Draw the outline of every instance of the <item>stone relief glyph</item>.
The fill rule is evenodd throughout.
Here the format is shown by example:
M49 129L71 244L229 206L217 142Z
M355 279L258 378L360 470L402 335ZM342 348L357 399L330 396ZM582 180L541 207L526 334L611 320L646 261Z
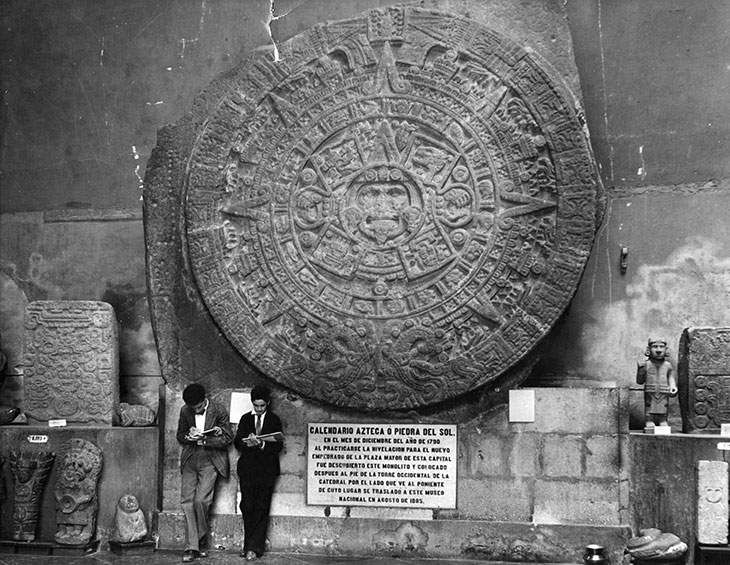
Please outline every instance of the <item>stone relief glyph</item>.
M41 421L64 418L67 422L111 425L119 396L117 327L113 309L108 303L89 301L34 301L27 305L25 318L24 371L25 411L29 418Z
M258 56L221 78L224 94L200 127L188 161L185 185L185 222L188 258L203 300L222 332L241 354L277 382L307 396L340 406L364 409L403 409L436 404L491 382L523 358L550 329L572 298L590 251L599 214L601 191L580 112L575 101L541 60L512 41L488 29L456 16L413 8L394 7L368 12L360 18L318 25L280 46L279 60Z

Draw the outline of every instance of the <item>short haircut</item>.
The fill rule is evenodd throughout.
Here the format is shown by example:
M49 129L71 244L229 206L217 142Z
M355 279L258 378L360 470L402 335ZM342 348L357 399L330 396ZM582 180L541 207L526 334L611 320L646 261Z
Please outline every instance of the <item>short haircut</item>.
M197 383L192 383L185 388L183 392L183 398L184 402L188 405L194 405L198 404L204 400L206 395L206 392L203 386Z
M271 391L267 386L263 385L257 385L253 387L250 394L252 402L259 400L263 400L268 404L271 400Z

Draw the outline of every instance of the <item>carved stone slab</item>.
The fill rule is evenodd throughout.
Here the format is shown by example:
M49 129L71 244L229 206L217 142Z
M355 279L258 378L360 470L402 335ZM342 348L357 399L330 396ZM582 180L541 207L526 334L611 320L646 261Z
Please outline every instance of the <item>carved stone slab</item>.
M550 329L572 298L591 249L602 193L577 103L538 57L493 31L456 16L414 8L389 7L350 20L319 25L282 44L276 61L270 56L256 56L212 85L209 96L220 96L208 116L193 115L197 128L184 179L186 236L190 263L203 301L228 340L262 372L299 393L340 406L370 409L402 409L436 404L491 382L520 361ZM171 173L165 161L153 159L145 182L163 182ZM175 134L170 130L160 137L163 145Z
M27 305L25 321L24 376L24 410L29 417L36 420L64 419L70 423L90 423L111 425L119 395L117 325L112 307L108 303L87 301L35 301Z
M72 438L63 444L54 489L54 495L56 502L56 518L57 530L53 537L57 543L67 545L85 545L94 537L99 504L97 489L103 463L103 455L101 449L91 442L80 438Z
M42 451L36 452L10 451L10 466L14 481L13 522L13 530L12 539L21 541L34 541L36 534L42 492L55 458L55 453Z
M697 464L697 542L704 544L728 544L728 521L729 517L728 504L728 463L723 461L709 461L699 460Z
M683 331L680 341L678 370L680 401L683 423L683 432L688 433L718 433L722 423L730 423L730 328L725 327L717 328L688 328Z

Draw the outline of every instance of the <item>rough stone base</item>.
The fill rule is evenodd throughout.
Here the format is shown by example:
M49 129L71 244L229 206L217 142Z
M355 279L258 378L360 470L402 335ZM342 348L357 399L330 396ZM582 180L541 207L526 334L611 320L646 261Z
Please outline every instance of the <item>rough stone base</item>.
M604 546L608 563L615 565L622 562L627 540L632 536L629 526L555 525L467 520L436 520L422 521L380 520L360 518L321 518L273 516L270 528L270 549L274 551L313 553L332 555L357 555L438 558L467 558L500 561L529 562L581 562L585 546L594 543ZM217 515L212 518L213 545L223 545L227 550L238 549L242 546L243 527L240 515ZM159 516L159 549L184 549L184 519L181 513L163 512Z

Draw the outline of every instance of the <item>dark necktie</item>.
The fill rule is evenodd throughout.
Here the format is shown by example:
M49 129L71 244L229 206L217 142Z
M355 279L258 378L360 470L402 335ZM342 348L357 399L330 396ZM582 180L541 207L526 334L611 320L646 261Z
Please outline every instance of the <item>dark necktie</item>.
M262 415L258 414L256 416L256 435L261 435L262 425L261 419Z

